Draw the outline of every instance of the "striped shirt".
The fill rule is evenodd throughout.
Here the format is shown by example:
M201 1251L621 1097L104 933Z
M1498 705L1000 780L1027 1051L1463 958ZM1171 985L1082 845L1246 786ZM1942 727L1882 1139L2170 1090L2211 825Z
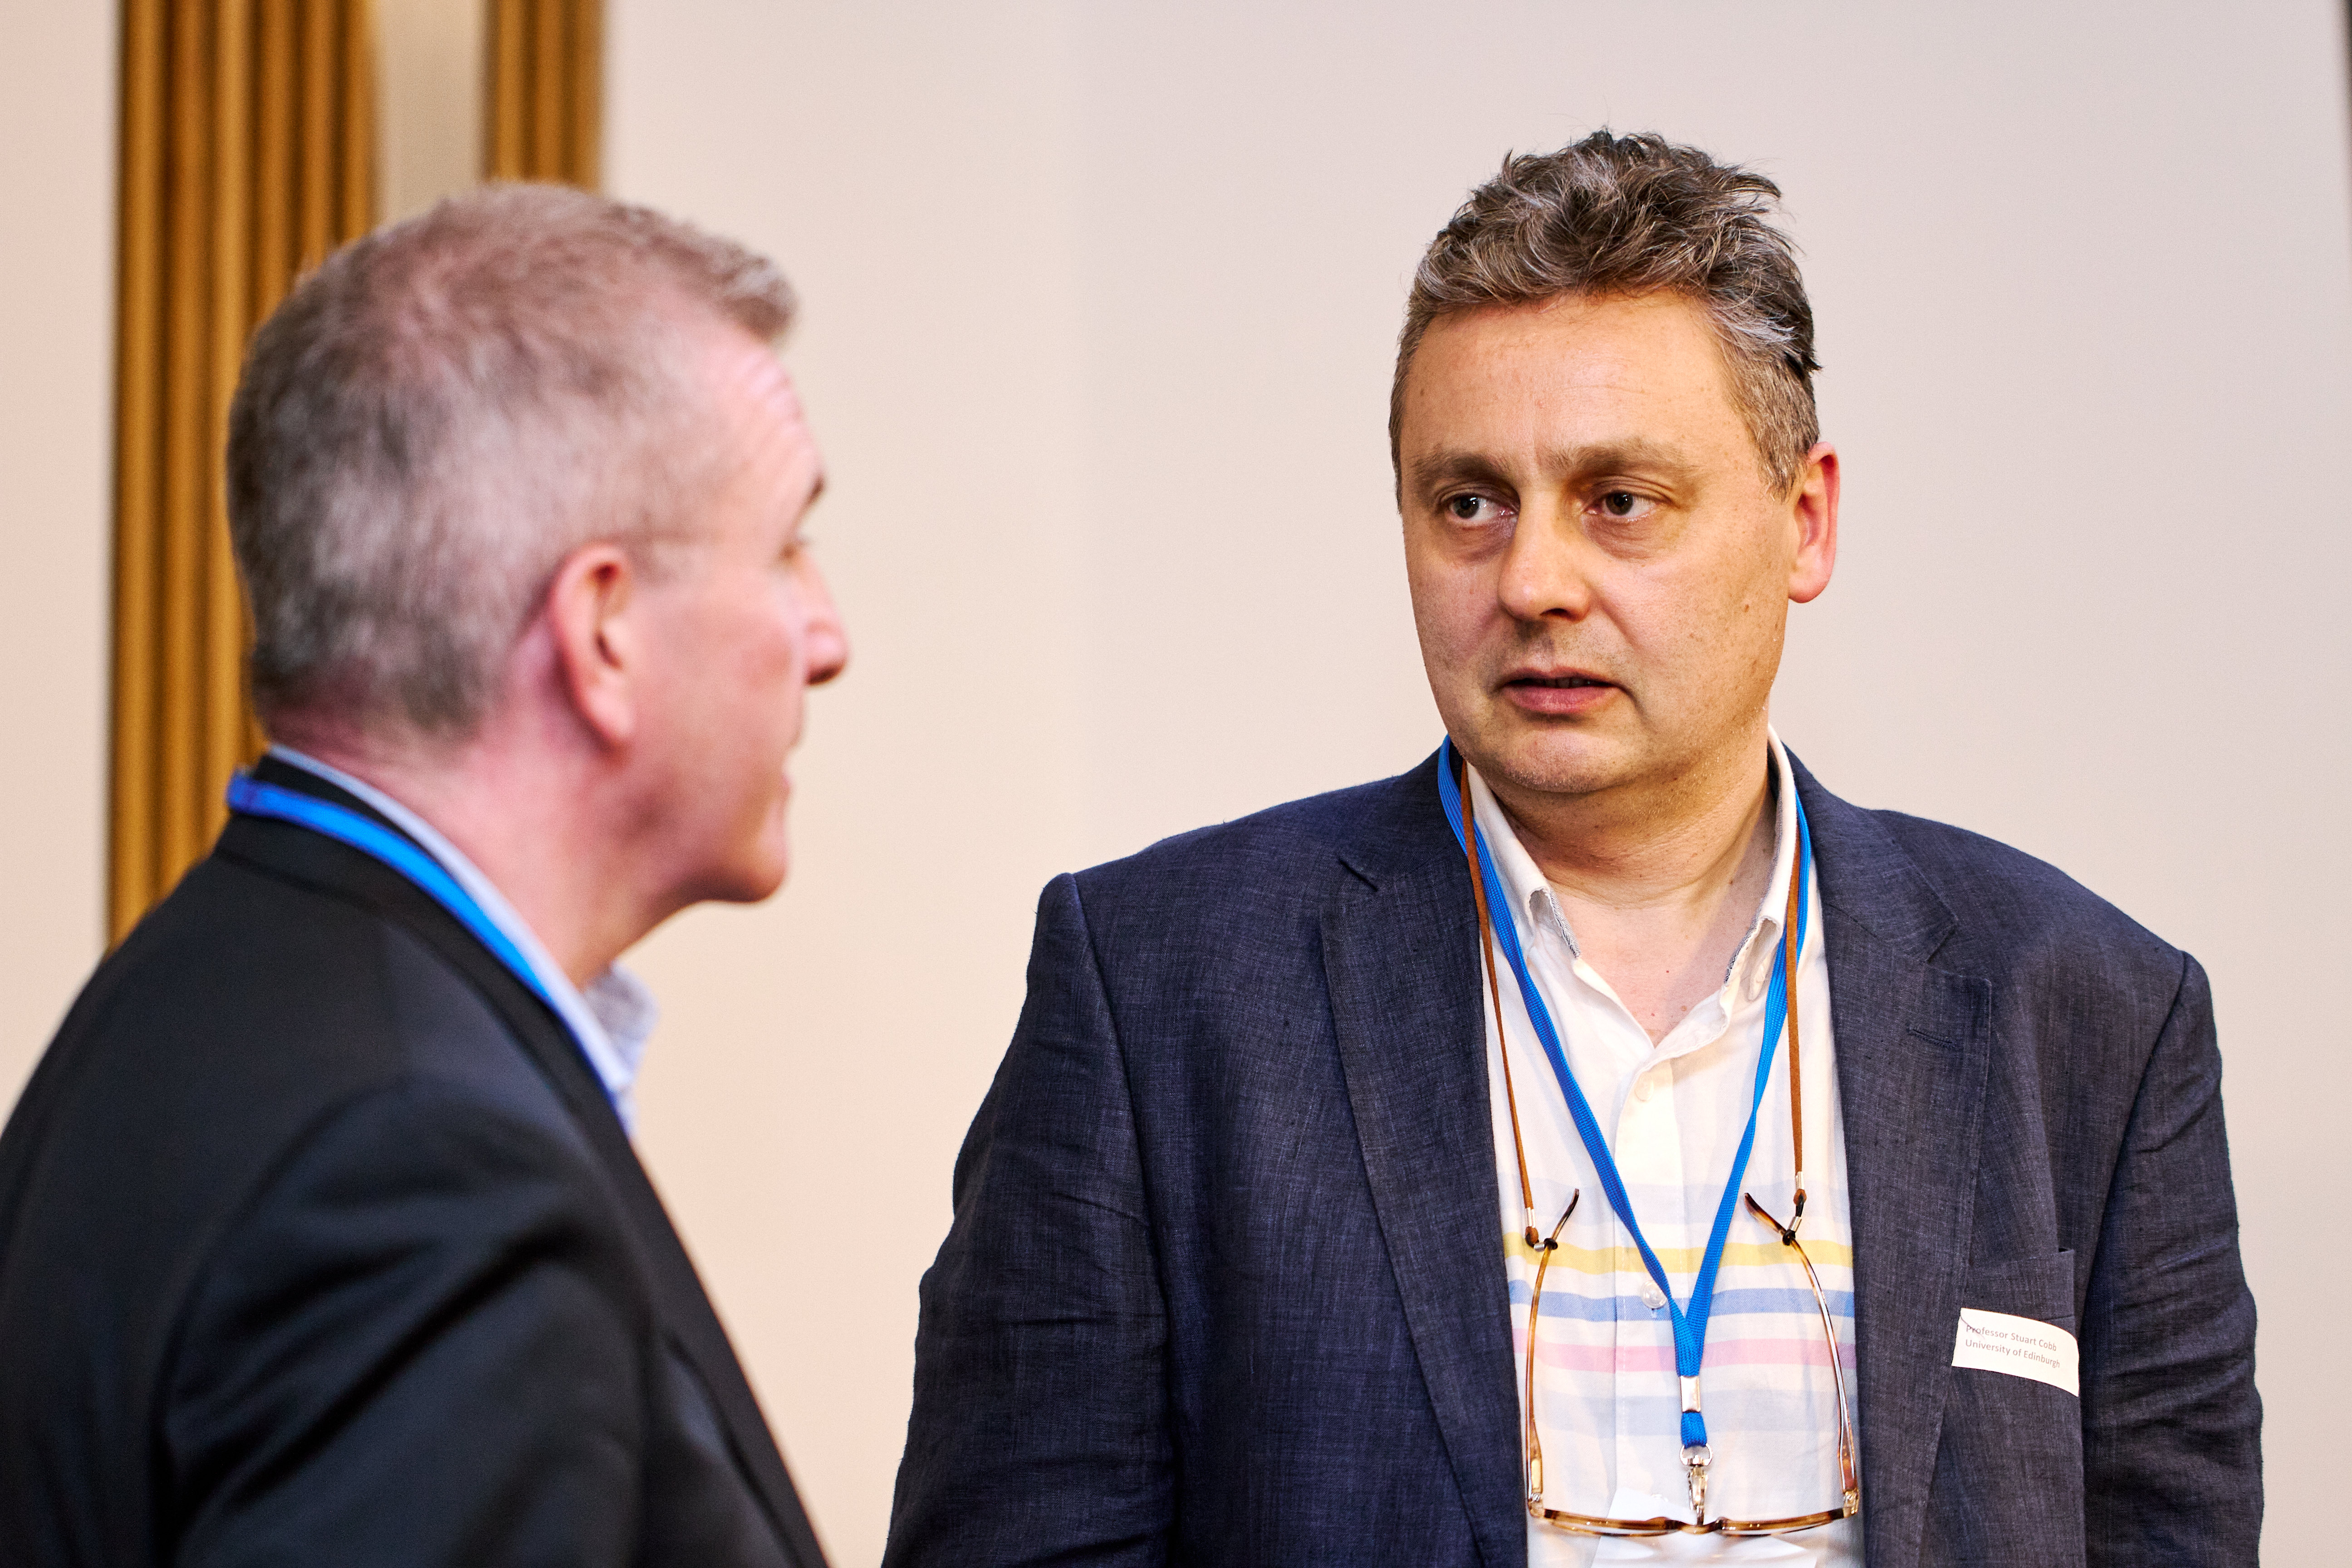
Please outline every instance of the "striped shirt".
M1506 888L1529 967L1573 1070L1617 1161L1635 1215L1685 1308L1752 1100L1755 1066L1797 847L1792 773L1777 735L1769 742L1778 787L1776 856L1766 897L1721 985L1654 1045L1601 974L1583 961L1554 894L1475 769L1469 781L1476 820ZM1680 1406L1671 1319L1628 1234L1612 1212L1507 963L1499 976L1502 1014L1539 1226L1548 1233L1577 1188L1582 1194L1547 1273L1533 1353L1549 1508L1617 1518L1691 1517L1678 1433ZM1792 1254L1742 1205L1734 1220L1718 1274L1701 1377L1712 1454L1709 1513L1748 1518L1792 1517L1833 1507L1840 1497L1834 1374L1853 1396L1851 1226L1818 887L1811 891L1798 977L1808 1206L1800 1236L1815 1265L1838 1332L1840 1369L1832 1374L1812 1295ZM1779 1538L1675 1536L1602 1541L1529 1520L1529 1568L1600 1563L1859 1565L1863 1533L1859 1518ZM1526 1400L1527 1315L1536 1263L1522 1237L1522 1205L1495 1018L1487 1008L1490 1094L1520 1399ZM1785 1038L1768 1083L1744 1189L1785 1218L1793 1184Z

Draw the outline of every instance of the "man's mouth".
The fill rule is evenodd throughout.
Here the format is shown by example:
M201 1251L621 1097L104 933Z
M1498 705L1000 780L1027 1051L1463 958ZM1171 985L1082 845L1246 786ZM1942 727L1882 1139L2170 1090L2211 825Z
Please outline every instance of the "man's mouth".
M1566 718L1585 714L1608 700L1618 689L1614 683L1586 672L1575 671L1554 673L1526 671L1507 678L1501 684L1501 694L1508 703L1528 713Z

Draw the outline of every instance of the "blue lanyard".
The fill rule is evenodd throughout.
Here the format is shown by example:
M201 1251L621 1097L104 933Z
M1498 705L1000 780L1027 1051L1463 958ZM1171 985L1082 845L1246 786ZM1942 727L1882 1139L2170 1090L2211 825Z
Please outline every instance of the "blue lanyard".
M1516 915L1484 837L1478 844L1479 865L1490 908L1506 915L1492 922L1518 984L1526 1010L1565 1097L1568 1108L1612 1208L1632 1237L1650 1276L1665 1298L1674 1328L1677 1369L1685 1392L1680 1434L1685 1449L1707 1444L1705 1421L1696 1394L1717 1271L1755 1138L1757 1120L1787 1014L1785 931L1775 952L1750 1111L1685 1310L1676 1303L1665 1272L1633 1215L1621 1174L1596 1118L1568 1065L1556 1027L1530 973L1517 934ZM1449 828L1461 846L1463 811L1450 737L1441 749L1438 772L1441 798ZM1797 864L1798 950L1801 953L1810 910L1807 901L1812 858L1809 827L1800 800L1795 811L1801 850Z
M257 780L241 772L232 779L226 796L230 811L239 815L278 819L308 828L362 851L403 875L446 910L563 1023L562 1012L520 950L446 868L414 841L363 815L331 802Z

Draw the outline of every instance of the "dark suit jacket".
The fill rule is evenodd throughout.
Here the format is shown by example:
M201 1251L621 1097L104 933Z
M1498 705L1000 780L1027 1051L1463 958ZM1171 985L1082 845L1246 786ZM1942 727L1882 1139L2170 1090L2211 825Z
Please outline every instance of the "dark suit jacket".
M819 1550L730 1348L598 1081L554 1016L433 900L378 861L298 826L245 818L97 971L34 1075L0 1142L0 1564L820 1564ZM270 782L368 809L306 773L265 762Z
M1459 852L1438 809L1433 759L1402 778L1291 805L1050 884L1043 898L1023 1018L955 1169L955 1223L923 1285L913 1415L886 1563L1521 1564L1526 1555L1520 1453L1473 903ZM1871 1564L2251 1563L2261 1511L2252 1308L2240 1268L2209 993L2200 967L2048 867L1977 836L1841 803L1798 770L1817 848L1850 1173L1866 1554ZM2044 1319L2080 1336L2082 1397L2014 1376L1950 1367L1961 1306Z

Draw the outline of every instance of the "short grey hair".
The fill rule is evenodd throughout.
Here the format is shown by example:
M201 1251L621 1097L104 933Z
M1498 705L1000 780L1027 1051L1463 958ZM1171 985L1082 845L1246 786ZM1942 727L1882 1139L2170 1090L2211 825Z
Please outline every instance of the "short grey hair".
M1820 431L1811 378L1820 367L1814 355L1812 315L1790 243L1769 221L1781 193L1770 178L1652 134L1616 135L1604 129L1553 153L1507 155L1498 174L1476 189L1429 247L1412 280L1392 379L1390 427L1392 465L1397 459L1407 371L1425 332L1440 318L1487 306L1538 303L1567 293L1632 296L1665 292L1685 295L1707 311L1724 353L1736 402L1768 473L1783 492L1793 489Z
M583 543L610 539L654 575L675 568L705 491L695 357L714 333L737 329L772 343L788 328L796 306L789 285L766 258L649 210L558 185L487 185L344 247L300 281L254 336L230 411L226 471L228 525L254 619L251 688L262 720L310 710L458 740L478 728L505 661L561 561Z

